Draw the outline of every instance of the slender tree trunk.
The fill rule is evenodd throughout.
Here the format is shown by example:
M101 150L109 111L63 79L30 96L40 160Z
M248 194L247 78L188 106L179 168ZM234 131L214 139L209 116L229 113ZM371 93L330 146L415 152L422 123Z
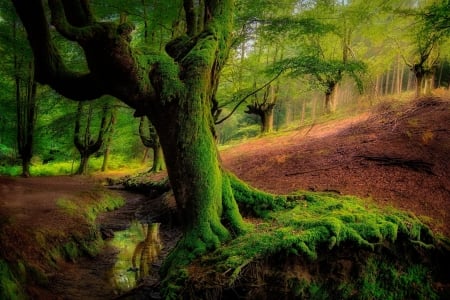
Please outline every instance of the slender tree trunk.
M415 74L416 78L416 97L420 97L422 94L423 79L423 75L419 73L417 73Z
M374 88L374 98L378 99L380 95L380 75L377 75L376 78L376 80Z
M384 95L388 95L389 94L389 90L390 76L390 72L391 72L389 69L386 73L385 81L384 94Z
M325 94L325 112L327 113L331 113L335 112L336 108L336 100L337 88L337 84L331 84L329 88Z
M265 110L262 113L261 119L262 123L262 128L261 132L264 134L269 133L273 131L274 115L274 111L273 107Z
M88 168L90 155L86 153L80 153L80 163L76 173L76 175L87 175L88 173Z
M300 126L303 126L305 118L306 106L306 99L303 99L302 102L302 108L301 113Z
M146 147L144 148L144 152L141 162L143 164L147 162L149 149L150 148Z
M153 165L150 171L153 172L158 172L162 171L166 169L165 161L162 148L160 144L158 143L159 144L152 148L153 152Z
M113 108L111 114L108 136L105 144L105 148L103 157L103 161L101 169L102 172L105 172L108 168L109 159L110 155L112 140L114 133L115 126L116 122L116 113L117 113L115 108Z

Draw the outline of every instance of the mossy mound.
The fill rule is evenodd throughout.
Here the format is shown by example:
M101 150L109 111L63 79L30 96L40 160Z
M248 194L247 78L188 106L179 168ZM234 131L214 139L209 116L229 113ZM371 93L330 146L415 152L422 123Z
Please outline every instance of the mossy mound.
M438 299L448 297L450 290L450 279L446 276L450 263L450 249L448 240L436 236L414 215L392 209L382 209L370 203L354 197L314 193L300 193L297 198L301 198L293 208L268 213L265 218L247 219L254 224L254 229L246 234L238 237L215 251L197 260L188 267L187 273L179 272L187 277L182 291L183 297L199 299L273 299L273 297L319 299L339 298L344 299Z
M133 192L145 194L151 197L156 197L163 194L171 189L166 172L155 173L149 172L141 173L131 176L127 176L116 180L108 179L110 185L122 185L124 189Z

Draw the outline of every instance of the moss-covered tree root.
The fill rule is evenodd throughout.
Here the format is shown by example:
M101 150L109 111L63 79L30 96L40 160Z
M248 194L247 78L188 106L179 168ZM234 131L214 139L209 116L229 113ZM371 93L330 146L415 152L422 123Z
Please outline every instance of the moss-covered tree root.
M353 197L314 193L300 193L294 197L276 196L256 191L232 177L228 177L236 195L246 195L245 205L255 204L255 210L262 218L252 218L253 227L217 249L188 264L188 260L194 257L189 251L184 253L188 259L183 262L184 267L168 275L163 284L165 295L169 298L208 298L218 296L226 298L232 295L250 299L256 295L282 295L293 298L300 297L319 299L334 297L346 299L364 299L399 298L435 299L442 298L450 292L450 279L445 275L450 265L450 247L447 239L435 236L415 215L391 209L383 209ZM297 199L296 203L287 199Z

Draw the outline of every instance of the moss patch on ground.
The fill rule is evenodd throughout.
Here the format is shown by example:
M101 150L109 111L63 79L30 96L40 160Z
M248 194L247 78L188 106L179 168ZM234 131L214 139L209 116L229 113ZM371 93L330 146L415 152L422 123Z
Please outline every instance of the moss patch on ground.
M291 208L269 212L262 218L254 218L246 220L254 223L254 229L199 259L188 267L185 287L180 291L188 297L195 295L205 298L220 296L226 298L233 292L236 296L253 299L255 295L284 295L288 297L298 297L318 299L333 297L357 299L396 299L401 298L436 299L449 292L449 279L443 275L444 270L450 266L448 240L436 236L414 215L393 209L383 209L355 197L331 194L303 192L296 195L297 203Z

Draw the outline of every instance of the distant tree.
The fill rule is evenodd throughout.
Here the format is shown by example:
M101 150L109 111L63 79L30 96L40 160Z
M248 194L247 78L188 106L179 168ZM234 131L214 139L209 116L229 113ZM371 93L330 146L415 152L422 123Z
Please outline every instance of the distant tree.
M105 104L102 109L101 119L96 139L91 132L93 127L94 111L94 107L93 103L87 104L88 109L83 109L86 105L82 102L79 102L78 105L75 124L74 135L74 143L80 155L80 162L78 170L76 172L77 175L86 175L88 172L88 168L89 158L100 150L104 142L104 138L105 134L108 130L108 120L109 107ZM84 127L83 123L84 120Z
M398 14L409 21L401 30L407 34L404 34L405 38L409 39L410 47L406 49L408 51L402 51L402 56L406 64L414 75L416 83L416 97L430 93L434 86L434 79L441 55L443 41L448 37L449 30L446 24L448 17L444 15L450 11L448 1L439 1L427 6L425 2L419 2L418 4L410 5L396 12Z
M108 127L110 129L107 131L106 138L104 145L103 160L102 164L101 171L104 172L108 169L109 158L110 158L111 147L113 139L117 116L117 109L116 107L112 107L111 109L110 107L110 119Z
M251 103L247 105L247 110L244 112L248 114L253 114L259 116L261 123L261 133L265 134L273 131L274 115L274 109L276 104L277 96L277 88L269 84L265 89L263 95L255 94Z
M29 48L26 44L24 28L16 17L12 13L12 7L9 3L5 3L6 9L9 9L9 14L5 15L8 21L6 26L10 26L9 38L6 42L8 47L13 49L12 53L5 53L4 60L12 64L11 73L8 75L13 78L15 88L14 95L16 106L16 135L17 149L22 166L22 177L30 177L30 170L31 160L33 156L35 130L37 115L37 82L35 81L34 66L34 62Z
M142 142L145 147L152 149L153 155L152 168L151 166L150 172L159 172L166 169L163 152L159 138L155 128L148 119L147 117L141 117L139 127L139 135Z

